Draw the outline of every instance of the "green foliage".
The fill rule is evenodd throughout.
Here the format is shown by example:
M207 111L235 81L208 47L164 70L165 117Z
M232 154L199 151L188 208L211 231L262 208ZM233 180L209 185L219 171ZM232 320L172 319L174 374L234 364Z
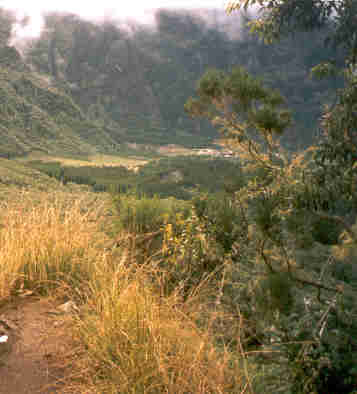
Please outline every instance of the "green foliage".
M201 196L197 197L192 201L198 218L200 220L202 228L205 234L216 242L222 249L224 253L228 253L232 251L233 244L238 241L242 234L246 234L248 230L247 225L241 211L234 202L231 196L223 193L219 193L206 196Z
M127 191L126 184L117 183L118 178L125 177L132 173L125 167L118 166L118 167L75 166L74 167L68 166L64 166L57 162L29 161L27 165L44 173L51 177L55 178L63 184L72 183L83 184L92 186L95 191Z
M167 223L164 227L164 233L162 249L162 269L167 272L166 279L165 290L168 294L172 294L179 289L182 294L186 297L195 292L196 289L209 278L216 282L221 276L221 272L224 266L224 260L222 250L215 241L211 242L210 234L206 234L204 224L197 216L193 210L190 215L183 221L180 216L174 228L171 223Z
M357 9L356 3L352 0L333 0L325 2L318 0L282 0L284 1L276 0L271 1L265 0L236 0L231 2L228 8L229 12L242 8L248 9L248 7L258 3L261 7L262 17L251 23L253 31L259 32L264 39L270 42L271 40L280 38L284 35L294 33L297 31L311 31L329 26L330 32L326 39L326 43L331 44L336 47L342 47L347 49L351 60L356 60L357 53L356 38L356 24L355 18Z
M321 63L315 66L311 69L311 75L319 79L323 79L328 77L332 75L336 75L337 71L336 67L332 63L328 62L330 63Z
M32 151L56 154L81 154L98 151L106 152L112 151L116 144L107 132L85 118L81 110L74 102L70 96L52 85L48 77L32 72L24 62L15 48L5 47L0 50L2 54L2 61L0 69L1 82L0 87L1 96L0 103L0 133L2 141L0 152L4 157L20 156Z
M225 188L240 188L244 181L239 175L241 171L241 165L234 159L191 156L177 157L154 160L141 167L136 173L122 166L62 166L58 163L54 162L31 161L26 164L64 183L71 182L90 185L97 191L123 192L136 191L149 197L158 196L162 198L173 197L184 200L190 200L197 192L216 192Z
M130 37L120 27L110 24L96 25L68 15L48 15L43 35L28 51L28 57L48 78L29 72L15 50L3 47L1 122L4 154L24 153L35 148L47 151L53 148L87 154L96 145L106 151L122 140L154 142L181 141L194 129L205 124L182 118L182 103L192 92L193 82L205 67L211 67L197 85L197 97L188 101L186 108L193 116L203 116L221 128L227 144L239 155L239 161L191 157L169 158L149 163L134 173L124 168L65 167L57 163L32 162L28 165L66 183L70 181L93 186L97 190L127 191L114 194L118 226L131 239L159 233L159 246L150 250L162 272L163 293L188 299L208 282L216 296L208 299L204 306L215 310L220 306L241 321L239 333L226 331L217 342L230 349L240 348L249 360L247 368L253 364L266 373L261 384L258 376L252 379L252 385L264 387L263 392L316 393L356 391L355 338L357 334L357 299L355 281L356 231L350 225L357 213L356 176L356 80L354 64L345 70L345 88L338 93L336 106L325 108L321 126L323 133L319 145L302 154L290 155L280 145L280 136L291 127L291 116L285 105L284 94L300 111L307 124L316 116L324 92L328 98L340 82L326 82L325 88L306 78L309 68L332 54L322 49L322 40L337 31L330 25L320 34L300 35L269 48L255 38L245 43L227 39L225 35L208 28L198 19L185 15L161 11L158 15L158 32L139 30ZM269 39L291 28L322 26L330 11L320 1L267 2L276 12L265 14L255 27ZM351 25L352 2L342 1L348 7L335 13L344 21L338 43ZM206 139L213 136L212 128L206 127L201 133ZM197 195L192 205L166 196L189 199ZM250 59L244 67L231 67L240 59ZM325 65L316 70L322 74L329 74L332 67ZM110 365L118 361L112 350L109 340ZM223 60L225 51L232 50L238 54ZM146 257L140 251L135 255L139 264ZM129 319L128 332L137 315L135 311ZM336 65L347 56L338 52ZM295 13L301 3L301 20ZM113 332L113 322L108 320L108 330ZM142 361L142 353L138 352L138 366ZM22 137L28 127L29 137ZM282 86L285 94L277 93Z
M197 86L198 99L189 101L187 108L194 116L206 116L216 124L223 126L222 131L228 145L237 152L244 163L245 183L231 196L232 212L227 216L215 205L207 227L206 203L196 202L196 210L206 242L212 241L216 222L225 236L223 242L227 255L220 260L220 267L227 267L221 299L232 308L239 304L239 314L244 316L247 325L241 334L247 350L259 348L264 352L272 352L268 359L257 355L256 361L264 367L271 364L271 379L265 375L265 391L277 392L284 387L284 392L303 393L326 393L334 387L335 392L352 392L356 387L356 372L352 364L353 355L356 351L352 338L357 327L356 310L347 311L351 301L357 299L355 288L345 292L339 281L343 278L346 287L351 283L352 271L339 272L329 267L334 258L330 252L318 255L320 244L338 244L343 234L356 242L356 235L345 220L346 206L355 206L353 145L344 143L352 134L355 99L353 83L340 93L338 105L332 114L326 116L322 124L327 134L320 145L301 154L289 156L282 148L277 137L289 124L288 113L279 109L282 102L281 96L264 87L262 83L242 69L237 69L226 77L221 73L208 72ZM234 208L239 212L247 229L240 238L234 235ZM231 231L230 236L225 234L224 229ZM228 268L228 261L236 263ZM283 379L276 379L278 373ZM346 155L348 148L352 153Z
M175 226L177 215L180 214L185 218L188 214L188 209L185 204L174 199L160 199L156 197L149 198L144 196L120 194L113 198L118 213L119 223L119 227L123 230L133 233L139 234L156 232L162 229L165 223L170 223Z
M186 111L193 116L206 116L216 125L220 125L222 134L227 138L235 138L239 144L243 144L248 150L256 155L263 153L262 148L268 150L272 155L276 141L276 135L280 135L291 124L291 116L288 110L278 108L285 102L278 92L264 87L260 80L251 76L243 67L235 67L231 73L225 74L218 71L208 71L199 82L197 90L198 99L188 101L185 107ZM254 136L252 130L259 131ZM263 143L259 145L259 139Z
M317 218L312 225L312 235L315 241L324 244L331 245L339 243L339 238L342 232L341 224L340 226L335 220L327 218L325 219Z
M140 168L136 177L136 189L150 195L157 194L163 197L173 196L182 199L191 199L196 192L216 192L223 189L226 183L233 178L239 178L241 171L241 165L235 160L220 158L201 157L189 156L162 159L156 162L152 162Z
M258 307L258 312L268 320L270 319L273 314L277 311L288 316L292 311L295 300L292 290L293 286L291 282L291 279L287 273L283 272L275 272L268 274L260 280L257 288L255 291L256 302Z

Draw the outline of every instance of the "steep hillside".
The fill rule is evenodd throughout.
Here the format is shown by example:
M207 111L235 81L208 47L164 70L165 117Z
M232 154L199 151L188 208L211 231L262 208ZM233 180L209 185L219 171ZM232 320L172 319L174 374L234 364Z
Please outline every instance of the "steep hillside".
M71 97L53 85L48 77L32 71L30 67L24 63L19 53L13 47L5 46L0 49L0 156L9 158L24 155L32 151L38 151L51 154L60 153L64 155L83 155L91 153L113 151L117 143L104 128L87 119L80 108L74 102Z
M190 119L183 109L188 98L194 95L198 80L209 67L228 71L236 65L244 66L252 74L262 76L266 85L281 90L294 114L294 124L284 140L291 147L311 145L323 103L333 100L333 91L342 83L338 78L318 81L311 78L310 71L312 66L336 56L333 49L325 47L324 40L328 32L323 31L310 34L308 40L304 32L270 46L266 45L259 37L249 34L249 29L245 23L249 21L249 15L240 15L237 20L233 15L228 26L218 13L207 14L201 10L195 12L163 10L156 11L156 27L133 24L128 26L118 21L107 20L101 23L90 22L75 15L55 13L47 15L45 19L46 26L38 40L34 40L26 49L27 61L38 71L46 75L55 83L64 87L86 116L95 121L122 130L125 135L121 137L130 142L149 144L166 144L170 143L192 145L204 144L217 136L217 131L207 121ZM343 56L337 55L338 59L343 65ZM118 138L115 131L112 138Z
M332 93L340 83L338 79L319 82L311 79L309 73L311 66L330 57L331 53L323 46L324 32L314 34L302 45L303 34L297 38L285 40L269 48L256 37L249 35L243 24L234 34L217 24L208 23L196 13L159 10L156 15L156 28L137 25L130 27L111 21L96 24L70 14L48 14L45 19L46 27L39 38L23 46L23 56L9 45L12 21L4 14L1 21L8 24L8 33L5 38L0 36L0 156L7 158L24 155L34 151L49 155L66 156L91 155L98 153L115 153L127 144L156 145L174 144L192 146L209 144L218 134L208 121L192 119L184 112L184 104L195 92L197 81L208 68L229 69L240 63L253 74L261 75L267 85L278 89L282 92L294 114L294 124L284 140L292 149L311 144L323 102L331 101Z
M200 69L193 73L188 72L186 65L165 51L166 43L173 56L176 49L164 35L162 41L156 32L136 26L132 34L119 25L109 22L99 24L91 23L71 14L51 14L46 16L46 28L39 39L34 41L26 50L27 60L36 70L48 76L55 83L64 87L88 118L100 123L110 124L125 132L125 141L134 143L153 144L200 144L217 135L214 129L206 122L189 119L184 113L184 102L194 90L195 81L200 77ZM205 122L205 130L201 127Z
M20 163L15 160L11 160L0 158L0 201L8 199L13 197L16 201L18 194L31 190L39 192L39 191L60 190L65 188L62 183L33 168L31 168ZM78 185L71 185L72 188Z

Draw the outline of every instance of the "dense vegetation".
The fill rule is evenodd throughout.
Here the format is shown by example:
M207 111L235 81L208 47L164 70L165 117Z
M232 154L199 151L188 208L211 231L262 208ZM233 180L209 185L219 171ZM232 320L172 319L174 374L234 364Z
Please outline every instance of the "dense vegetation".
M70 182L92 186L95 191L103 191L141 194L151 197L155 195L162 198L173 197L186 200L190 199L199 192L217 192L243 182L239 175L241 171L240 166L236 159L230 159L190 156L176 157L154 160L143 166L139 167L136 171L130 170L123 166L63 166L57 162L30 161L27 165L57 179L65 184Z
M67 392L98 393L286 393L293 394L357 393L356 345L357 327L357 252L356 131L357 89L356 2L348 0L322 2L318 0L236 0L231 10L259 3L263 8L257 20L244 13L236 20L250 22L253 35L244 24L224 30L193 13L160 11L156 15L157 29L133 25L130 32L114 22L95 24L67 14L48 14L43 35L26 46L26 63L9 43L13 15L1 11L4 28L0 33L3 100L1 121L9 142L2 145L2 155L24 155L39 147L45 153L89 156L94 150L114 152L123 141L154 144L166 142L207 143L218 136L234 153L229 159L193 156L158 158L134 170L121 166L76 166L46 159L17 161L0 159L0 304L28 289L38 294L73 300L78 308L71 322L74 346L66 356L64 371L71 370L65 383Z
M351 258L356 246L356 147L355 143L356 123L356 63L357 55L356 38L356 3L347 1L318 2L262 1L263 15L252 26L265 38L278 38L287 32L299 29L309 30L334 25L328 42L345 48L346 63L343 67L344 87L338 92L335 105L325 107L321 128L324 133L317 145L292 157L286 154L280 143L280 136L289 125L291 117L279 92L269 89L242 68L235 68L229 73L213 70L207 72L200 80L196 97L189 100L185 108L194 116L205 116L221 127L221 132L228 145L233 147L245 161L244 171L255 171L254 182L250 182L232 195L229 207L235 207L238 214L226 216L233 218L228 231L222 232L225 227L221 222L214 227L219 218L207 208L210 204L199 202L198 218L207 224L203 227L230 257L234 263L229 269L231 276L227 292L222 292L237 310L247 321L246 329L254 333L259 350L273 352L266 358L259 354L250 358L263 366L265 373L264 380L256 379L256 390L264 389L270 392L317 393L334 392L355 393L357 389L355 364L357 349L354 339L357 331L355 271ZM316 64L314 72L320 76L331 70L338 73L338 66L332 63ZM236 1L236 8L256 3L255 1ZM236 274L245 273L244 283ZM250 353L251 340L244 347ZM236 228L241 230L231 239Z

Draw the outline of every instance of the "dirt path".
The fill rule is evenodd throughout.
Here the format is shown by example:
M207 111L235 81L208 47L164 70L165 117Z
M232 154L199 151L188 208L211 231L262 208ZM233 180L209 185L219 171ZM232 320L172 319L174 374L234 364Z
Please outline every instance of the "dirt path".
M7 343L0 343L0 393L12 394L59 393L64 369L59 367L61 358L66 351L66 343L68 344L69 315L57 313L56 305L50 300L31 297L15 302L0 309L0 336L8 335Z

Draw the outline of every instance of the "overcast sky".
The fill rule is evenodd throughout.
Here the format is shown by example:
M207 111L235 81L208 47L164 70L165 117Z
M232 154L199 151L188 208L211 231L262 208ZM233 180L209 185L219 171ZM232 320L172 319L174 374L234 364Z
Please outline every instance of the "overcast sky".
M129 0L31 0L0 0L0 7L15 10L21 15L27 15L31 18L29 26L25 30L17 31L17 35L24 36L35 36L39 34L42 26L42 21L41 14L46 11L66 11L78 14L85 18L92 19L114 18L135 19L141 22L148 23L153 22L152 9L163 8L184 8L188 9L205 7L210 8L216 7L223 10L230 0Z

